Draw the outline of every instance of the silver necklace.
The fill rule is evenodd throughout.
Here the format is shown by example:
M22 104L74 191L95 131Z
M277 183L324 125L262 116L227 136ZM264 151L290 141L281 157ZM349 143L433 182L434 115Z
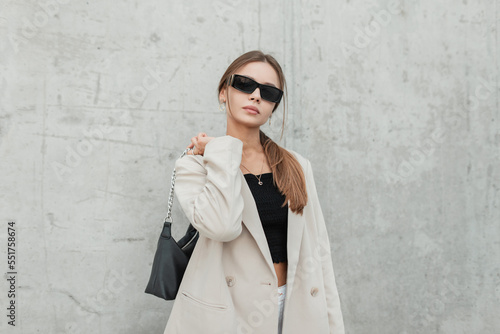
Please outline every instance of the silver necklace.
M261 173L259 177L258 177L255 175L246 167L241 163L241 167L242 166L249 172L257 178L258 182L259 185L263 185L263 182L261 180L263 168L264 162L264 158L263 161L261 169Z

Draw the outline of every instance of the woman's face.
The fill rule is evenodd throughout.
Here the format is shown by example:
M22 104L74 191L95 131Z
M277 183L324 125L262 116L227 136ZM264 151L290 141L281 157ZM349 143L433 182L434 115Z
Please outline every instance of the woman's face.
M251 94L244 93L230 86L222 90L219 97L221 102L226 100L227 114L228 120L231 119L236 122L245 124L249 127L259 127L267 122L276 103L270 102L261 98L260 93L260 89L256 88ZM278 75L272 66L264 62L251 62L238 69L235 73L241 75L251 78L261 84L272 85L281 89Z

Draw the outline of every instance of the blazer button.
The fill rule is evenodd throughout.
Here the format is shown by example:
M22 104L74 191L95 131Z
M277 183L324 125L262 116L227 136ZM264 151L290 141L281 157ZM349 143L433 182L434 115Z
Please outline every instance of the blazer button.
M226 276L226 281L228 286L231 287L234 285L235 281L234 277L232 276Z
M316 296L317 292L318 292L318 288L317 287L313 287L310 292L313 297Z

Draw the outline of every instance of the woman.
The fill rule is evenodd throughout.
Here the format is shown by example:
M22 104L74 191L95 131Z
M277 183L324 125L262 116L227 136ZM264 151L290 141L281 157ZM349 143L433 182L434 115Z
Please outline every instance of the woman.
M189 220L198 231L200 236L185 273L165 330L165 334L256 333L316 334L345 333L332 264L328 235L317 194L310 162L298 153L280 147L261 131L260 127L269 120L282 99L285 81L281 67L274 58L259 51L251 51L240 56L228 68L220 80L219 89L220 108L227 116L227 135L215 138L202 133L192 138L188 154L176 161L176 195Z

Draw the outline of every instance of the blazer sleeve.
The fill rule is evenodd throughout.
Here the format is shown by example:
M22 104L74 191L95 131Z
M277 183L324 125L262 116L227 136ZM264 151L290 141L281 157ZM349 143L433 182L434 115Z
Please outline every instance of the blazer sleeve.
M243 142L235 137L227 136L217 137L208 142L205 148L204 155L186 155L176 161L175 166L176 172L175 193L184 212L193 226L198 230L200 234L214 240L225 242L235 239L242 231L242 217L244 202L241 192L240 162L241 164Z
M316 188L312 169L310 161L307 159L309 191L308 196L313 208L318 231L319 257L321 259L324 279L326 300L327 302L327 310L330 327L330 334L344 334L345 332L342 313L340 304L340 300L336 284L332 261L330 243L324 217L321 208Z

